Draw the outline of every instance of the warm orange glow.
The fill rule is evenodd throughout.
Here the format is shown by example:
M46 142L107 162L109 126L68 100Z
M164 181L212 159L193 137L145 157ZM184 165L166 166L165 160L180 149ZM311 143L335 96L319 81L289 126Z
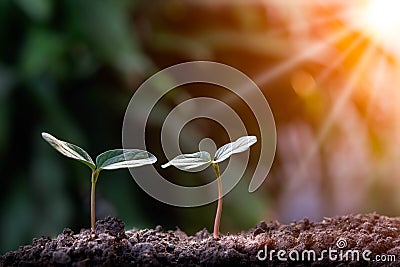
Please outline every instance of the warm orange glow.
M315 80L311 74L305 71L299 70L294 73L291 78L291 84L295 92L300 96L306 96L313 92L316 86Z
M360 21L362 26L366 32L368 34L378 42L384 46L388 48L392 48L397 47L400 43L400 39L399 35L400 31L400 16L399 12L400 8L400 0L369 0L366 4L363 13L362 17Z

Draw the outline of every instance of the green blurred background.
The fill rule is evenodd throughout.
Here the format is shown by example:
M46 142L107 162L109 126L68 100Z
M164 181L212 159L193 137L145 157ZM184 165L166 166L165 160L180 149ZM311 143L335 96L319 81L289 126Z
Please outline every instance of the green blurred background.
M335 1L155 1L1 0L0 6L0 253L15 249L20 245L30 243L33 237L55 236L67 226L75 231L89 227L90 170L83 165L63 157L42 140L40 133L44 131L83 147L93 156L109 149L121 147L122 120L131 97L141 83L162 68L191 60L210 60L232 65L251 77L259 85L269 102L277 123L278 143L276 158L271 173L261 188L251 195L247 191L250 178L246 176L225 199L221 232L238 232L252 227L260 220L278 220L285 222L306 217L318 219L339 214L376 211L388 215L397 215L400 206L398 173L400 149L399 68L398 56L358 28L351 26L342 13L352 5ZM126 169L113 172L103 172L97 185L97 217L117 216L125 221L127 229L162 226L166 229L180 228L190 234L206 227L211 231L216 205L212 204L197 208L176 208L158 202L139 189ZM200 95L194 87L177 91L161 104L160 111L152 115L153 121L162 120L169 111L183 100ZM218 145L229 141L221 128L209 121L200 121L197 126L198 136L213 138ZM237 109L242 118L249 118L249 112L240 100L233 99L229 104ZM183 145L189 152L197 149L198 139L182 138ZM166 160L159 146L150 144L149 148L159 159L158 165ZM223 100L228 92L213 88L207 94ZM186 177L182 172L170 169L167 176ZM249 119L247 127L252 131L257 131L257 125ZM206 181L210 178L200 173L195 176Z

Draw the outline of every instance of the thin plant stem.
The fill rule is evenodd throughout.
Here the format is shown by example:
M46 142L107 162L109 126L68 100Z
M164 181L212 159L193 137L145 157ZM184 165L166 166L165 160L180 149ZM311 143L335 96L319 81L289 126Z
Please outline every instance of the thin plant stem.
M96 184L99 174L99 169L98 171L97 169L92 171L91 184L91 230L94 231L95 221L96 221L95 208L95 188Z
M222 184L220 175L219 166L217 163L212 163L212 166L215 172L217 177L218 187L218 203L216 215L214 225L214 230L213 234L214 238L218 238L219 236L219 230L221 217L222 211L223 195L222 188Z

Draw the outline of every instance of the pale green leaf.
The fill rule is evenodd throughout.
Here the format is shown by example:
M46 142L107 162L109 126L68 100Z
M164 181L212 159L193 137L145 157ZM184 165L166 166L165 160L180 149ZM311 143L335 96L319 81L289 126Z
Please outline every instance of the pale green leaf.
M182 170L194 170L198 168L202 167L211 163L211 157L209 153L205 151L195 152L197 153L188 154L184 154L177 156L173 159L160 167L164 168L168 167L172 165Z
M257 142L257 140L256 136L243 136L238 139L234 142L229 143L224 145L217 150L214 158L213 163L218 163L223 161L228 158L233 154L234 154L246 151L249 147Z
M93 161L86 151L85 151L81 148L73 144L67 143L69 142L62 141L56 138L50 134L43 132L42 135L43 139L46 141L54 148L58 151L65 156L70 158L75 159L85 164L94 170L96 167Z
M99 155L96 159L96 164L98 169L112 170L115 169L137 167L152 164L157 161L156 157L150 153L146 151L138 149L117 149L113 150L109 150Z

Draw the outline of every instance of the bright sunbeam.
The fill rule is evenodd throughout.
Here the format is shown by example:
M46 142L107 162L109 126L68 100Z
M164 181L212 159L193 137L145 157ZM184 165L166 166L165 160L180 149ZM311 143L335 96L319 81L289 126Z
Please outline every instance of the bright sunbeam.
M361 13L360 26L363 27L363 31L368 35L375 41L380 44L385 48L390 50L392 52L397 52L397 54L400 54L397 50L400 44L400 13L399 15L400 7L400 0L368 0L365 5L362 9Z
M309 147L308 151L306 151L302 164L299 166L298 173L304 172L309 166L310 161L315 155L331 129L335 122L340 116L341 111L342 111L349 100L352 93L355 88L356 84L360 78L362 72L366 66L370 63L373 56L374 50L373 46L370 45L365 52L364 56L362 58L354 69L350 78L345 85L343 90L340 95L335 104L330 111L327 117L321 127L319 131L315 145Z

